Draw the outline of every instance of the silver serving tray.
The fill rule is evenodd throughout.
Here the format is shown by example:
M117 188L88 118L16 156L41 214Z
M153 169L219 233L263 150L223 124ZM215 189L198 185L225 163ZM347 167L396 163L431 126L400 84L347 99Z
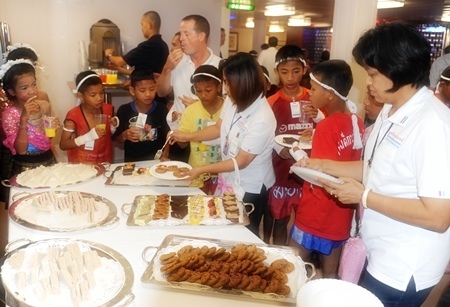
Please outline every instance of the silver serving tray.
M127 226L138 227L148 227L181 226L219 226L250 225L249 216L254 210L254 205L250 203L244 203L240 201L237 202L240 212L242 212L242 222L232 222L228 223L222 219L216 223L206 224L202 223L198 225L192 225L189 221L189 212L184 219L178 219L169 217L169 220L159 220L154 224L140 225L136 223L134 216L136 210L140 199L144 197L153 196L151 195L139 195L135 197L133 204L126 203L122 205L121 210L125 215L128 215L127 222ZM189 197L195 195L171 195L171 197ZM204 195L202 196L207 197L213 197L220 198L220 196ZM245 206L250 206L252 210L248 211L246 210ZM130 206L132 209L127 210Z
M291 293L287 296L279 295L272 293L265 294L261 293L239 290L217 289L204 285L186 282L169 282L161 279L156 275L160 275L159 270L160 265L157 257L169 250L174 251L178 250L180 245L195 244L199 246L213 244L214 246L223 247L228 251L234 246L244 242L221 240L195 237L174 235L169 235L163 241L156 251L152 259L148 265L141 278L141 283L152 285L156 285L167 288L185 291L191 291L208 294L219 295L231 298L255 300L292 305L296 303L296 297L298 289L291 288ZM303 261L298 255L298 251L290 247L284 246L273 246L262 244L246 243L265 249L267 255L268 250L272 255L275 253L278 259L284 258L295 259L296 269L291 273L300 279L298 287L299 289L305 283L312 279L316 274L314 265ZM142 256L145 262L148 250L155 247L148 246L143 251ZM307 276L305 266L311 266L311 276Z
M56 187L63 187L70 186L84 182L103 175L105 172L107 168L109 168L110 164L105 162L106 163L93 164L92 167L94 167L97 171L97 172L94 177L87 178L87 179L83 181L79 181L68 184L63 185L59 185ZM33 188L27 186L21 185L17 182L17 176L19 175L15 175L9 179L5 179L1 181L2 185L6 187L12 187L28 189L47 189L51 187L45 186Z
M2 260L1 264L3 265L6 260L14 254L23 249L27 248L33 244L48 244L48 246L58 246L67 245L67 243L77 241L89 246L91 250L97 251L98 255L118 262L124 271L125 277L124 283L118 293L106 303L95 307L126 306L136 298L132 292L132 288L134 283L134 272L132 267L128 260L119 253L113 249L104 245L90 241L65 239L59 238L61 239L54 239L42 240L33 242L27 239L18 239L20 240L10 242L5 248L6 253ZM33 307L27 304L17 293L12 292L4 281L2 276L1 280L6 294L6 302L7 306L24 307ZM13 246L20 243L25 244L13 250Z
M141 184L131 182L127 183L121 182L119 183L115 181L115 177L116 173L122 173L123 165L117 167L112 171L106 171L105 174L106 180L104 185L129 186L143 186L166 187L181 187L196 188L200 186L200 182L198 179L190 181L191 180L167 180L161 179L148 175L152 179L145 183ZM151 167L146 167L147 171ZM134 175L130 175L130 179L131 177ZM135 166L138 168L140 166Z
M83 197L89 197L93 198L98 201L104 202L108 206L109 210L107 217L100 221L94 224L85 227L65 228L51 228L47 226L34 224L22 219L16 215L15 210L22 202L39 195L48 192L41 192L39 193L34 193L27 196L21 198L15 201L10 205L9 210L9 215L12 220L18 224L31 229L36 230L50 232L72 232L109 226L115 224L120 220L117 214L117 209L115 205L109 200L101 196L89 193L79 192ZM62 193L67 194L72 191L53 191L57 194Z

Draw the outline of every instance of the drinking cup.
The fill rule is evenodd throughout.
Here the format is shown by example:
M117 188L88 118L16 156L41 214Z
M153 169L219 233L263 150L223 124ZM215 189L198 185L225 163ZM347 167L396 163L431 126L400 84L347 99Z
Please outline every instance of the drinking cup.
M45 117L44 120L44 125L45 133L46 137L51 138L55 137L56 135L56 125L55 118L53 117Z
M95 123L96 127L104 130L106 129L106 125L108 117L106 114L97 114L93 117L95 117Z
M116 84L117 82L118 75L118 71L116 70L108 70L106 77L106 83L111 84Z

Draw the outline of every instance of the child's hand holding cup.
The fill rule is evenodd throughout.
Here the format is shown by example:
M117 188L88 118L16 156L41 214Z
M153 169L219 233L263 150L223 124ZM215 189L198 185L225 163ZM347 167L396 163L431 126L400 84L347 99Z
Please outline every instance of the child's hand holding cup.
M44 117L44 128L46 137L51 138L55 137L56 135L56 128L57 130L60 126L59 118L53 117Z
M105 114L96 114L95 116L94 114L95 122L95 130L98 136L100 137L105 135L106 133L106 124L108 120L108 116Z

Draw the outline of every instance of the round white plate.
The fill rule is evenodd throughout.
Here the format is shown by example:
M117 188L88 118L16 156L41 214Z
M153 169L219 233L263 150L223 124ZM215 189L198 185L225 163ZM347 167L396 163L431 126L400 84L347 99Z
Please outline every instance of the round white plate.
M175 165L179 167L179 168L184 167L188 167L186 168L192 169L192 168L189 164L179 161L166 161L168 162L163 162L153 165L149 170L150 174L156 178L166 180L182 180L188 178L187 176L179 178L174 176L172 171L168 171L164 173L157 173L156 170L157 167L163 165L170 166Z
M297 297L297 307L323 307L327 306L340 307L358 307L362 306L367 307L382 307L383 305L379 299L373 294L367 290L359 286L349 282L335 279L316 279L305 284L299 291Z
M337 178L322 172L315 170L303 167L295 166L291 166L291 170L298 176L307 181L318 186L322 187L322 184L316 179L319 178L324 179L340 184L344 183L343 181Z
M281 134L276 136L275 137L275 142L282 146L290 148L294 147L291 145L293 144L287 144L283 142L283 138L288 137L292 137L298 140L299 140L299 136L298 134ZM299 143L299 148L304 150L307 149L311 149L312 147L312 143L313 142L309 141L300 140Z

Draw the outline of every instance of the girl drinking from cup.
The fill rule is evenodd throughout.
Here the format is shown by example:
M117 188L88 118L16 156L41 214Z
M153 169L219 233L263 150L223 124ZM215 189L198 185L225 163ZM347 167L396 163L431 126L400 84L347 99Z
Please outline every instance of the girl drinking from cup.
M36 84L36 78L35 69L31 61L23 59L19 59L6 62L0 69L0 77L3 89L7 97L13 104L2 113L2 126L6 137L3 143L11 152L13 156L13 175L28 169L34 168L41 165L50 165L56 162L54 155L51 149L51 140L45 136L43 118L51 113L51 107L48 101L37 99L38 91Z
M98 75L92 71L83 71L76 77L77 95L81 102L81 105L75 107L68 112L66 116L60 142L60 149L68 151L68 159L69 163L85 163L92 164L104 162L112 163L112 152L111 125L116 126L118 125L116 117L112 118L113 114L113 109L112 105L104 103L104 91L102 81ZM109 120L99 123L99 119L104 117L98 115L106 115ZM113 125L110 121L115 123Z

